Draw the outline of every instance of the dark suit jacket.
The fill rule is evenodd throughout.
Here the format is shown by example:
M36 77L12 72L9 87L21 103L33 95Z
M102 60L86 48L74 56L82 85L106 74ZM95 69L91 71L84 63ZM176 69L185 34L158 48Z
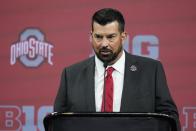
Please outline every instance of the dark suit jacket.
M169 91L166 80L164 71L161 63L155 60L138 56L131 55L125 52L125 69L124 84L122 96L120 112L152 112L163 113L171 115L178 118L178 114L176 106L171 97ZM59 112L96 112L95 105L94 77L95 69L95 59L96 58L92 57L84 61L64 69L63 73L62 73L60 86L55 102L54 107L54 111ZM133 71L129 68L133 65L136 66L137 70Z

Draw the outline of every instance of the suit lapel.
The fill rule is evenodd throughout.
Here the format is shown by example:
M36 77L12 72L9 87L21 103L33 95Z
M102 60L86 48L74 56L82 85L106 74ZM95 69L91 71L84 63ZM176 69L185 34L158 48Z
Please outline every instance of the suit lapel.
M84 81L81 83L86 83L84 84L85 86L85 90L84 95L87 108L87 111L90 112L94 112L96 111L95 102L95 97L94 76L95 71L94 66L95 68L94 56L91 60L90 58L90 61L84 70L84 74L82 80Z
M124 82L122 96L121 103L121 107L120 112L134 112L135 107L133 107L137 104L135 102L136 97L135 99L138 90L137 86L139 73L140 71L140 67L138 63L133 57L134 56L130 55L126 52L125 62L125 69Z

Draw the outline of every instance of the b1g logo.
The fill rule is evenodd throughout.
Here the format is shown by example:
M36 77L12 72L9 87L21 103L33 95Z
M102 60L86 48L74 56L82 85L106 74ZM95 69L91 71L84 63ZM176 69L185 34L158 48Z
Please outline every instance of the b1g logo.
M130 52L130 47L129 36L127 38L124 42L124 48L126 51L133 53L131 54L142 56L151 58L156 59L160 58L159 57L159 40L157 36L153 35L137 35L133 37L131 51Z
M27 67L37 67L42 63L43 63L46 58L48 62L51 65L53 65L52 58L53 55L52 50L54 47L53 45L45 41L45 37L43 33L38 29L34 28L27 28L20 34L20 38L19 41L11 45L10 52L10 64L13 65L15 64L17 59L19 59L19 61Z
M159 41L158 37L157 37L154 35L138 35L133 38L133 42L132 53L136 55L139 55L155 59L158 59L159 57Z
M21 107L13 105L0 105L0 131L44 131L43 120L45 116L49 113L53 112L53 107L51 106L42 106L37 109L34 108L36 107L32 105L30 106L23 106Z
M195 131L196 129L196 107L184 107L183 110L183 114L185 117L185 124L182 129L182 131Z

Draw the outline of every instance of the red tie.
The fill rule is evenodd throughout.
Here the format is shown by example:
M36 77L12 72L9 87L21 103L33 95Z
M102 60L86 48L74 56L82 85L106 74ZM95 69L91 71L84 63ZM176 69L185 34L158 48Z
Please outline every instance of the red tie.
M113 110L113 82L112 73L114 70L114 68L113 67L109 67L107 70L107 76L105 78L105 94L103 94L103 98L102 103L101 112L112 112ZM104 108L104 103L105 105L105 111Z

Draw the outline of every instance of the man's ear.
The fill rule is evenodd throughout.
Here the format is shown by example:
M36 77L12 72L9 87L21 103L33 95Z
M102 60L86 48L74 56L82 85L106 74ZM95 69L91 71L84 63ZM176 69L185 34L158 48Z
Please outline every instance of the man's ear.
M90 32L92 38L93 34L93 31L92 30Z
M89 35L90 41L91 43L93 38L93 33L91 29L90 33L90 37Z
M125 32L122 32L121 37L123 42L127 37L127 32L123 31Z

